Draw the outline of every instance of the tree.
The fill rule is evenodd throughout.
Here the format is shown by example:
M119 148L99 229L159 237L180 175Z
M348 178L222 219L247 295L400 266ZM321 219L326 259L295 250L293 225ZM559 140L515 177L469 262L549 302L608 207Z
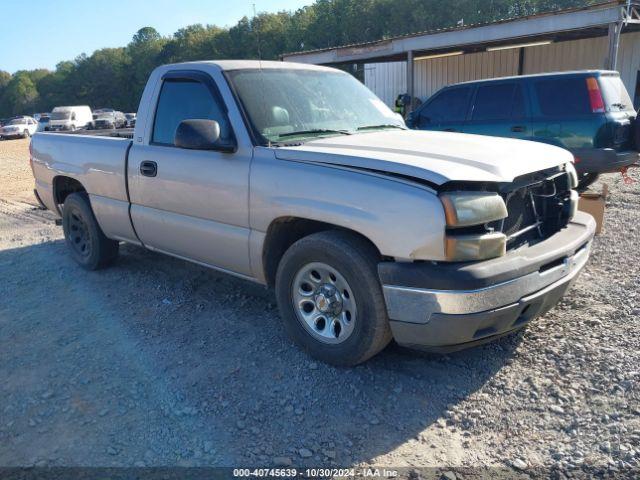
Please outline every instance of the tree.
M11 74L5 71L0 70L0 90L4 89L7 86L11 79Z
M35 85L29 76L28 72L20 71L13 75L11 79L3 91L2 98L0 101L1 108L10 115L15 115L33 112L32 111L38 99L38 93Z
M139 29L133 37L132 42L134 44L139 44L153 42L161 39L159 32L155 28L151 27L144 27Z

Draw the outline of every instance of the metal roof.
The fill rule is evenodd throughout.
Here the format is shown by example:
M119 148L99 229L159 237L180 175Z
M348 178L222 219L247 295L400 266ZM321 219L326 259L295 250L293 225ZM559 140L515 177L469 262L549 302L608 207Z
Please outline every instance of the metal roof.
M490 22L445 28L396 36L375 41L282 54L282 59L296 62L322 64L350 63L361 61L382 61L405 60L408 51L413 51L416 56L421 53L445 51L454 48L471 48L481 45L498 46L514 40L524 41L544 37L553 37L564 33L562 39L575 38L603 35L607 25L637 17L640 4L637 0L611 0L583 7L576 7L546 12L534 15L502 19Z

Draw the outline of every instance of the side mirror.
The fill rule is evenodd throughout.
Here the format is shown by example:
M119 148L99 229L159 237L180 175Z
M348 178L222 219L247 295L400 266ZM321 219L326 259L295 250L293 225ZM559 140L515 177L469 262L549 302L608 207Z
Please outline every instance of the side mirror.
M176 130L174 141L174 145L180 148L202 150L215 150L229 152L235 150L235 145L220 142L220 127L217 121L204 119L188 119L181 122Z

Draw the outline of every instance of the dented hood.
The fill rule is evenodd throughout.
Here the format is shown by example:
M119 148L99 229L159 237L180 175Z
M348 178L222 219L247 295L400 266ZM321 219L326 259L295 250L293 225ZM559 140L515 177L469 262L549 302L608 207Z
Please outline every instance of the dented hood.
M567 163L573 160L572 154L563 149L542 143L494 137L454 133L407 130L388 130L324 138L309 141L299 146L278 147L274 152L278 159L313 162L374 170L413 177L439 185L451 181L471 181L510 182L516 177Z

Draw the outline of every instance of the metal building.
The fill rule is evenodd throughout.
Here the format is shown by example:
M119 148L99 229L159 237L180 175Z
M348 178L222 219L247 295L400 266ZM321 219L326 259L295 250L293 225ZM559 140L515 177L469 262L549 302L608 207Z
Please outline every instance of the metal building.
M356 65L364 69L364 83L391 106L398 94L407 93L425 99L445 85L470 80L535 73L587 69L608 69L619 70L623 81L638 107L640 103L640 0L614 0L581 8L576 8L478 25L473 25L407 35L369 43L293 53L283 55L283 60L328 65Z

